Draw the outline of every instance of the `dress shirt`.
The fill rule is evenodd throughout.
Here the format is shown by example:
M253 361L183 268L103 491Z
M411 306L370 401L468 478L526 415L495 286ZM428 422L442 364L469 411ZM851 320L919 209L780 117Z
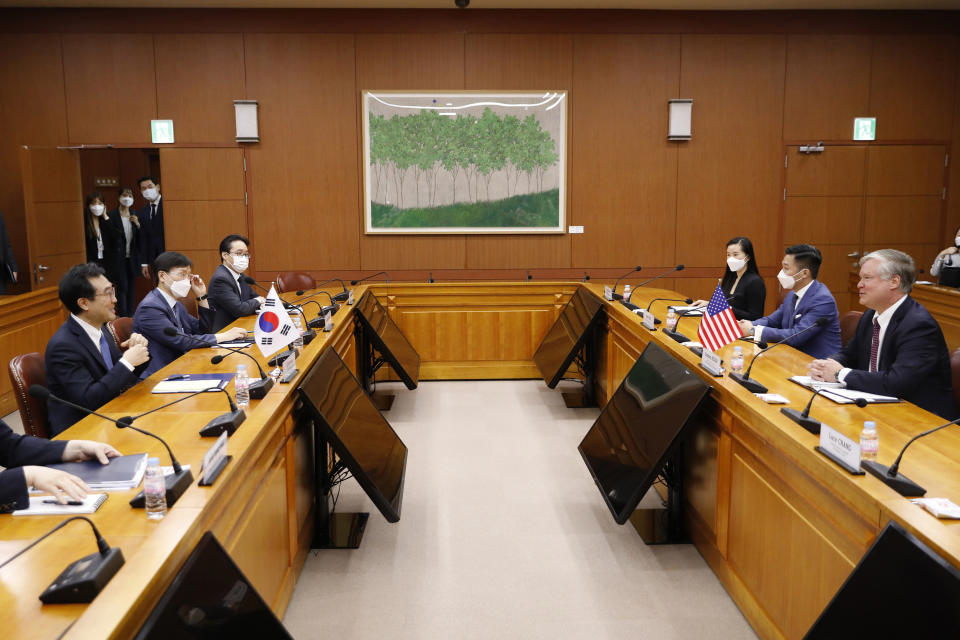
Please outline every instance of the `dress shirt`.
M123 216L121 213L120 215L125 237L125 257L129 258L133 233L132 228L132 224L128 216Z
M73 318L85 332L94 344L97 351L102 353L101 345L102 335L102 329L93 326L75 314L71 313L71 318ZM131 371L135 370L133 366L123 358L119 360Z
M794 314L799 306L802 298L814 281L812 278L809 283L796 292L796 299L793 310ZM754 326L754 339L759 342L762 341L762 334L763 326Z
M879 344L877 352L876 361L879 364L886 329L893 315L908 296L905 294L884 311L873 316L880 328L879 333ZM837 375L837 380L842 383L851 369L849 368L843 368Z

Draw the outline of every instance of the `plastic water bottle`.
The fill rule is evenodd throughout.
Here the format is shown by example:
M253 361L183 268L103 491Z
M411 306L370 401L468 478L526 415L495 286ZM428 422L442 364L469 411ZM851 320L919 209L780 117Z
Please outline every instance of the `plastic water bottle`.
M143 485L145 501L145 508L148 519L157 520L161 519L165 516L167 509L165 494L166 493L165 480L163 473L160 467L158 458L154 457L148 459Z
M744 367L744 359L741 346L735 346L733 354L730 361L731 373L736 373L742 375Z
M863 429L860 436L860 446L861 460L865 460L876 461L879 447L879 437L876 428L875 422L871 421L865 421Z
M301 319L299 315L293 315L291 319L294 325L297 336L292 345L298 356L303 348L304 344L302 336L303 334Z
M665 326L667 330L674 331L677 324L677 316L674 310L671 307L666 315Z
M235 380L236 396L236 402L239 408L245 410L249 407L250 398L249 391L249 378L245 364L238 364Z
M629 301L632 294L632 292L631 288L629 284L626 284L624 288L623 299L625 301Z

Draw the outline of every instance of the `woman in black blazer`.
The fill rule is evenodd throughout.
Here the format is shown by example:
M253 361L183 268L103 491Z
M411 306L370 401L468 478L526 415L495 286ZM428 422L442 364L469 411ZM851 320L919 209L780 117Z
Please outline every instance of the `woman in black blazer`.
M733 310L737 320L755 320L764 316L764 308L766 292L765 285L757 267L752 242L746 237L734 237L726 244L727 266L721 284L721 289L727 297L728 303ZM708 301L698 300L693 304L704 307Z
M132 317L135 309L135 283L141 272L139 256L140 224L137 216L132 208L134 197L132 189L124 186L120 191L118 208L111 211L108 222L113 230L111 234L116 245L115 251L118 257L116 261L116 272L113 277L109 276L117 291L117 316Z

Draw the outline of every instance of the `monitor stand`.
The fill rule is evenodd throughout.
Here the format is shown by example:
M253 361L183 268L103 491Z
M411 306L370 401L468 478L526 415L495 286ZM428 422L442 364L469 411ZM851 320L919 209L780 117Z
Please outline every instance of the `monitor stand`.
M583 346L578 354L574 357L574 362L584 374L583 386L581 390L561 392L566 407L571 408L597 407L596 394L596 375L598 368L598 347L599 337L598 324L594 323L587 331Z
M632 513L629 520L645 543L649 545L690 543L690 539L685 530L683 519L682 500L683 446L677 446L669 458L659 478L666 486L666 505L662 504L662 496L656 484L651 487L636 510Z
M396 394L382 392L378 393L373 391L376 373L386 362L381 354L377 353L371 340L369 340L363 327L358 321L355 326L356 366L357 377L361 386L378 410L382 412L389 411L392 407Z
M318 430L314 428L314 445L316 500L314 522L314 532L310 549L359 549L370 513L340 512L331 512L330 508L331 492L337 483L334 479L343 469L342 460L335 463L332 469L329 469L328 452L330 448L327 442L319 436Z

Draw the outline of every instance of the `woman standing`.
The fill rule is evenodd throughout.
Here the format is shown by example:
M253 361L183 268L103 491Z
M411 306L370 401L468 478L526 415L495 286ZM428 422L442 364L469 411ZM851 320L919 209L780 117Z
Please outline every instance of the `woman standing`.
M110 212L108 223L112 226L113 234L119 242L118 251L120 257L118 261L116 277L111 279L116 287L118 303L118 316L132 317L135 306L135 282L141 272L138 255L139 247L140 224L137 216L131 209L134 202L133 190L125 186L120 192L118 208Z
M98 191L93 191L86 198L84 215L85 219L86 257L87 262L95 263L104 269L109 280L115 284L120 265L119 242L114 226L110 224L102 194Z
M754 320L763 317L766 291L764 282L758 271L751 241L746 237L733 237L726 245L727 266L721 284L721 288L734 312L737 320ZM693 303L697 306L706 306L709 301L699 300Z
M956 244L945 249L938 254L930 270L930 275L939 278L939 284L943 286L954 287L960 286L960 245L960 229L957 229L954 240Z

